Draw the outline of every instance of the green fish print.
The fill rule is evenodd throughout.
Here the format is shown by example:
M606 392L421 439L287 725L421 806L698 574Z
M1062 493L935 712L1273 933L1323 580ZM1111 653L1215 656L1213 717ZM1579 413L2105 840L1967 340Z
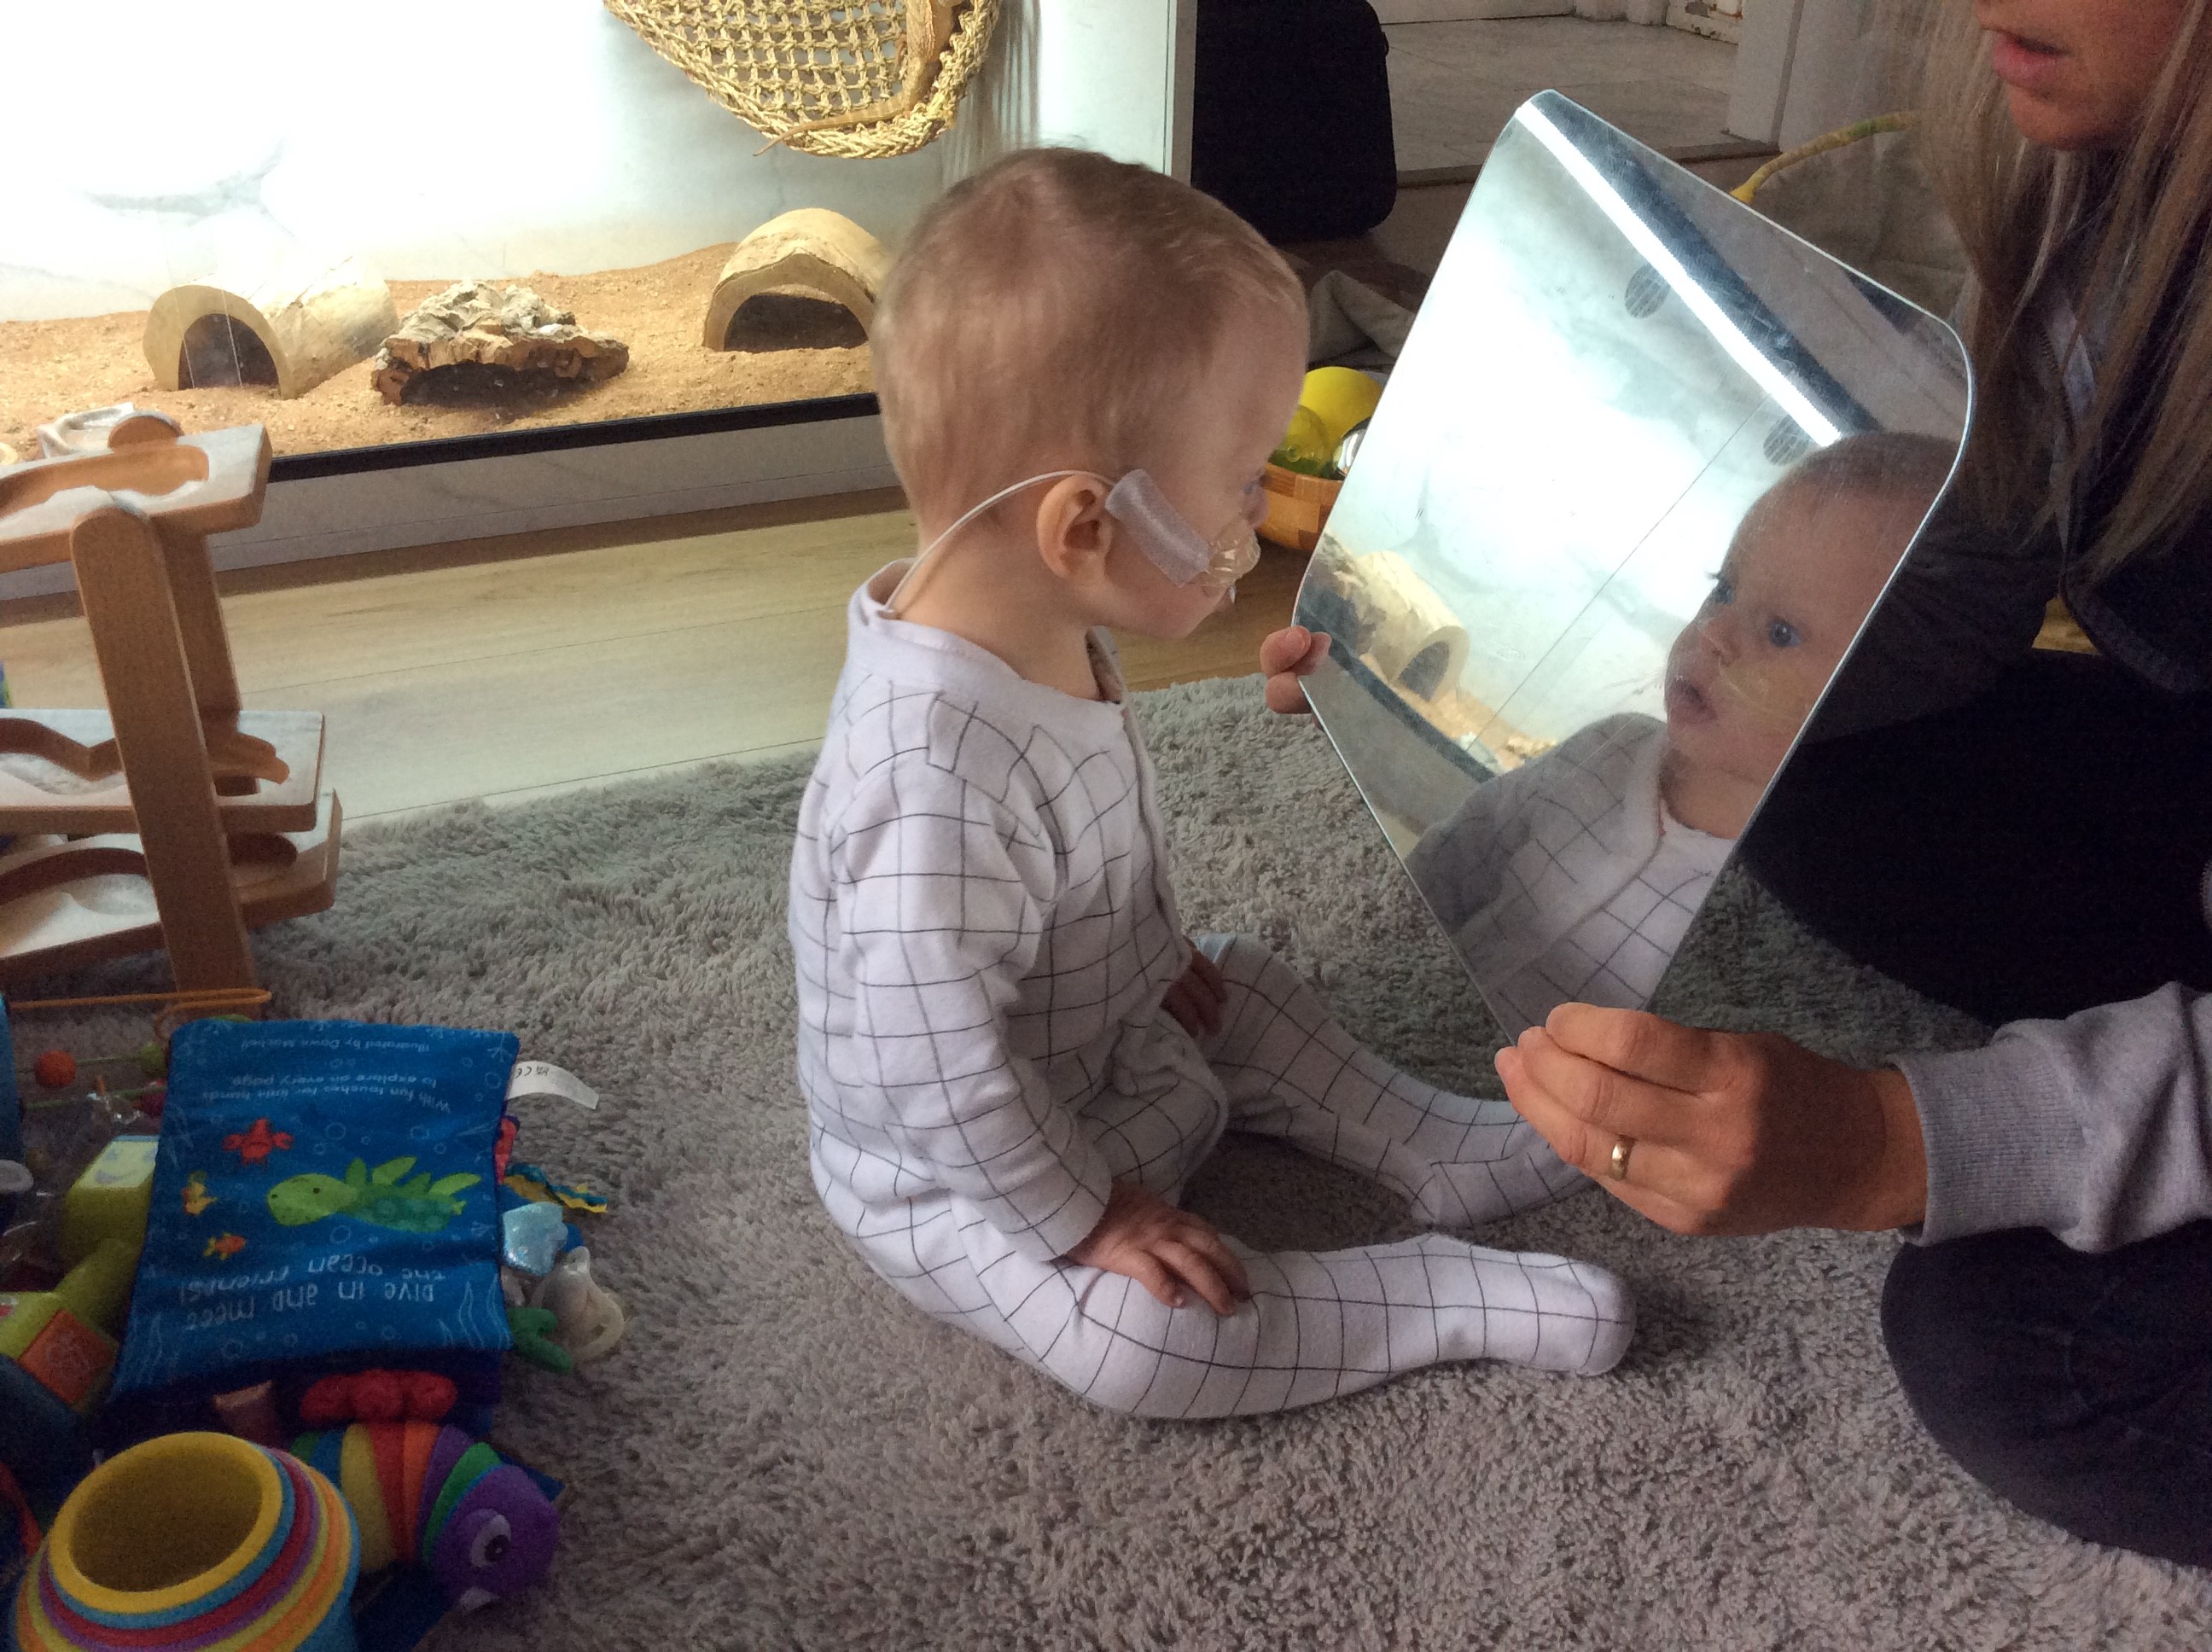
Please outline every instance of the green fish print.
M434 1180L426 1173L402 1181L417 1161L411 1156L386 1162L371 1172L362 1159L354 1159L343 1180L318 1173L305 1173L288 1178L270 1189L266 1202L272 1216L283 1226L300 1226L342 1213L371 1224L410 1233L430 1233L442 1229L463 1207L454 1194L481 1181L480 1175L461 1173Z

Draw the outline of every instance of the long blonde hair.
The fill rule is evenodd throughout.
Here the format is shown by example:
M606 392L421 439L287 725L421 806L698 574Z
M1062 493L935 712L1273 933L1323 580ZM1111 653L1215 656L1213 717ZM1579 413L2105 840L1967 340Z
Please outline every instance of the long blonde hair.
M2016 528L2045 522L2089 466L2125 468L2117 487L2100 489L2100 510L2080 552L2093 579L2106 575L2132 557L2170 547L2181 527L2212 507L2212 0L2189 0L2165 67L2130 143L2114 152L2061 153L2028 143L2013 125L1971 7L1960 0L1937 0L1923 95L1923 154L1961 237L1975 277L1964 326L1980 394L1965 472L1969 500L1990 519ZM2061 281L2080 326L2098 326L2095 399L2053 475L2053 436L2067 428L2064 397L2048 354L2040 310Z

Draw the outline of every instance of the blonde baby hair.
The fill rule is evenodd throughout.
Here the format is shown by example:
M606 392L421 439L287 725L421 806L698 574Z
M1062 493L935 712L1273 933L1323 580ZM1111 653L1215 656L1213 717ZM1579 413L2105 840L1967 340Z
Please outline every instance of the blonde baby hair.
M1771 491L1775 494L1811 489L1830 495L1876 496L1913 506L1924 514L1953 471L1956 446L1924 434L1894 430L1850 434L1796 461Z
M1168 176L1085 150L1045 148L1017 152L956 185L918 220L879 297L872 328L872 361L889 450L911 501L925 524L942 525L994 492L1037 472L1066 465L1113 477L1158 460L1169 410L1196 386L1228 330L1271 310L1303 320L1304 300L1299 281L1279 253L1224 207Z

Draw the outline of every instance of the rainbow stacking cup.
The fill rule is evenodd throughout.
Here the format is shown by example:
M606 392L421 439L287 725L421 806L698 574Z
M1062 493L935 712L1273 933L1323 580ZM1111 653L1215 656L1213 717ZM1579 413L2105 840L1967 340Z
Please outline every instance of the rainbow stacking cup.
M158 1437L125 1451L94 1470L66 1500L20 1587L9 1625L19 1652L80 1652L121 1646L143 1652L355 1652L349 1601L359 1567L359 1540L351 1514L331 1481L296 1459L222 1433L185 1433Z

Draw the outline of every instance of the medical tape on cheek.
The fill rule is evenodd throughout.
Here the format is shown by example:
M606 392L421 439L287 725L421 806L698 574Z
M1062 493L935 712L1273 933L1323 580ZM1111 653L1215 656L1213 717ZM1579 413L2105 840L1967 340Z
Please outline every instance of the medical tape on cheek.
M1108 513L1129 528L1141 552L1176 585L1188 585L1206 572L1213 557L1212 547L1191 527L1144 470L1129 471L1109 489L1103 504Z

